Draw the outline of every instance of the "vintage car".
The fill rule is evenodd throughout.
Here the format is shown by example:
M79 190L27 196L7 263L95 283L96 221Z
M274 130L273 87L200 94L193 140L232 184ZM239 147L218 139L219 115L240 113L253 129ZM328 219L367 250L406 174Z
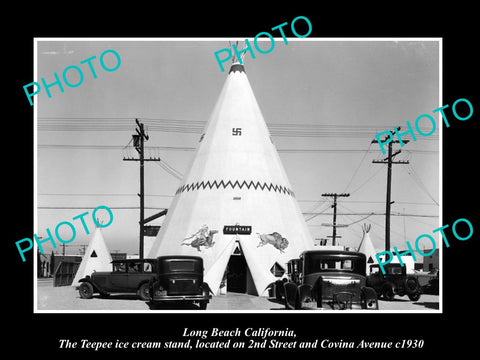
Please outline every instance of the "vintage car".
M364 253L336 250L313 250L303 252L299 259L293 259L288 282L283 283L285 307L289 309L332 309L336 310L355 309L363 309L374 310L378 309L378 300L374 289L366 286L366 259Z
M433 271L435 272L431 273L432 277L428 280L428 283L421 287L421 293L424 294L439 295L439 272L437 271Z
M147 301L149 298L149 286L150 280L156 276L156 270L157 263L156 259L125 259L121 260L116 260L112 261L112 272L93 272L90 276L80 279L79 293L82 298L87 299L92 298L94 293L98 293L102 296L107 296L114 293L136 293L140 299Z
M154 308L162 304L180 303L185 304L194 304L200 309L205 310L209 301L212 297L208 284L203 281L203 258L195 256L162 256L157 258L157 277L150 282L149 290L151 299L150 301Z
M385 274L381 272L378 264L370 265L370 275L367 276L367 285L375 289L378 297L382 296L385 300L392 301L396 295L402 296L407 295L411 301L418 301L421 295L421 287L416 277L406 274L406 267L397 263L383 265Z

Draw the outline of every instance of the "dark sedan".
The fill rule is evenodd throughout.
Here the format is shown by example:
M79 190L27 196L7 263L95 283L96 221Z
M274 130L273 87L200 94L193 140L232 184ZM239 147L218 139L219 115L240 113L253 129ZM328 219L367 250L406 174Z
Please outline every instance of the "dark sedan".
M149 282L156 277L157 267L157 259L125 259L123 260L116 260L112 261L112 272L93 272L90 276L80 279L79 293L82 298L87 299L92 298L94 293L98 293L103 296L107 296L114 293L132 293L137 294L139 298L146 301L150 299L149 292Z
M313 251L306 251L301 254L299 259L293 259L290 266L289 281L285 283L277 281L276 285L283 288L283 294L285 298L285 305L287 309L345 309L362 309L373 310L378 309L378 300L374 289L366 286L366 260L364 254L356 252L333 250L318 250Z

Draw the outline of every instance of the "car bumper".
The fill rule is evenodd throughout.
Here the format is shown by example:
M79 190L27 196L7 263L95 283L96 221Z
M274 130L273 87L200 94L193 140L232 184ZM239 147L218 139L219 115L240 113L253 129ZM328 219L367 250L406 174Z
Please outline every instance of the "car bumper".
M204 301L209 302L209 301L212 297L211 295L207 296L201 295L156 295L150 300L153 302L166 302L187 301L192 301L197 302Z
M363 309L361 303L353 302L351 305L344 309L340 309L338 305L331 301L323 301L322 303L322 307L317 307L317 302L315 301L310 301L308 302L304 302L302 305L302 310L347 310L345 311L352 310L366 310L364 309Z

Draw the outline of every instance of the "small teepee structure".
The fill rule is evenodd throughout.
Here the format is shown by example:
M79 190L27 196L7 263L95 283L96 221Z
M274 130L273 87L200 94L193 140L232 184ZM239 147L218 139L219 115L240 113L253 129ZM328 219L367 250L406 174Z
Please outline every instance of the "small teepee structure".
M235 59L203 134L200 138L197 150L190 167L177 191L158 235L148 255L152 258L163 255L195 255L204 258L205 280L215 294L220 294L219 287L226 282L227 291L244 292L260 296L265 295L269 285L276 281L286 271L286 264L290 259L298 257L302 251L314 248L313 241L292 190L247 77L244 66Z
M104 240L101 229L97 227L89 244L71 285L75 287L80 285L79 280L87 275L91 275L92 272L105 271L111 271L112 267L111 262L112 258Z
M367 259L367 275L369 272L369 266L372 264L376 264L378 263L375 256L376 252L369 234L371 229L371 225L369 225L363 224L362 228L363 234L362 239L359 246L357 251L365 254Z

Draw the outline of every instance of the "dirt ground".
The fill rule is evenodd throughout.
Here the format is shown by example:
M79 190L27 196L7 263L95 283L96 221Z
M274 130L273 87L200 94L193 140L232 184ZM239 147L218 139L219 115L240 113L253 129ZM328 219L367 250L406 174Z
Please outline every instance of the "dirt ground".
M106 299L96 295L91 299L82 299L75 288L70 286L54 287L52 279L39 279L37 283L37 311L67 311L71 312L100 311L128 312L164 310L184 311L195 310L194 306L151 309L148 303L139 299L134 295L126 294L112 295ZM259 297L245 294L229 293L230 294L213 297L208 306L207 311L266 311L271 310L286 311L283 304L279 303L272 298ZM410 301L407 296L401 297L396 296L393 301L379 300L379 309L387 311L403 311L407 310L427 312L439 310L439 303L440 299L438 295L429 295L423 294L417 302Z

